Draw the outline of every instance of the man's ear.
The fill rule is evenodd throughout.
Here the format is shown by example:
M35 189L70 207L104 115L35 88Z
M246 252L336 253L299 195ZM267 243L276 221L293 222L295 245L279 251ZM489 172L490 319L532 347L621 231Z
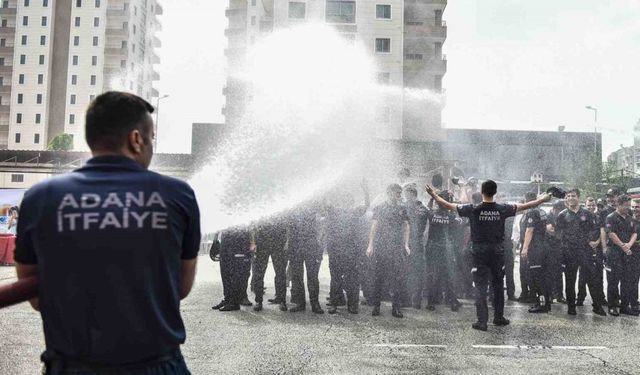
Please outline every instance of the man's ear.
M140 153L142 149L142 145L144 142L142 135L138 129L137 129L130 131L128 139L129 147L133 153Z

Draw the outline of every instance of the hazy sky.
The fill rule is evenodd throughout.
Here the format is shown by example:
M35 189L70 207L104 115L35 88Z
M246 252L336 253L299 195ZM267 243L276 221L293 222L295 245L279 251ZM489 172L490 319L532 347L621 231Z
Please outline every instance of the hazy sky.
M451 0L444 14L448 27L448 37L443 51L448 55L448 71L443 82L447 92L447 104L443 118L446 127L554 130L563 124L567 131L593 131L593 112L585 110L585 104L599 108L599 130L603 132L605 156L623 144L632 144L632 127L640 118L640 0L538 0L534 1L474 0ZM161 0L164 7L160 74L160 92L171 96L162 100L160 111L159 147L161 152L190 152L190 126L191 122L222 122L220 110L224 102L221 91L225 81L224 37L226 0Z

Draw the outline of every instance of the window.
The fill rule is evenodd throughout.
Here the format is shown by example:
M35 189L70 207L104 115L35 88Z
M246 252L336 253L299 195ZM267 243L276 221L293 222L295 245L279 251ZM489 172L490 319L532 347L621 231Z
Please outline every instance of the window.
M42 94L37 94L36 99L36 103L38 104L42 104Z
M377 4L376 7L376 18L379 19L391 19L391 5L383 4Z
M96 85L96 81L97 79L96 75L91 75L90 80L90 84L92 85Z
M9 1L5 1L7 0L3 1L2 6L2 8L8 8L9 6Z
M100 19L99 17L95 17L94 20L94 27L99 27L100 23Z
M405 57L408 60L422 60L423 58L423 54L406 54Z
M47 26L47 17L45 16L44 15L41 19L41 26Z
M79 36L74 36L73 42L74 46L79 46Z
M77 95L73 94L71 95L70 96L70 104L75 105L76 103L76 96Z
M43 84L44 79L44 75L42 74L38 74L37 83L39 84Z
M437 60L438 59L442 59L442 43L440 42L436 42L434 45L434 54Z
M101 4L100 0L95 0L95 6L96 8L100 8Z
M24 182L24 174L11 174L11 182L14 183L20 183ZM15 138L15 143L20 143L20 134L18 133L16 133Z
M96 66L97 65L97 61L98 57L96 56L92 56L92 66Z
M29 0L24 0L24 7L28 7L29 5Z
M1 38L0 41L0 45L1 47L5 47L6 45L6 38Z
M35 135L34 133L34 144L39 144L40 142L40 134L36 133Z
M20 56L20 64L22 65L26 64L26 55L22 54Z
M305 19L306 15L306 4L301 2L289 2L289 18L294 19Z
M22 113L17 113L16 118L16 122L17 124L21 124L22 122Z
M75 124L75 116L74 114L70 114L69 117L69 124Z
M7 19L2 19L0 25L3 27L7 27L8 22Z
M37 113L35 116L35 122L36 124L40 124L41 122L41 114Z
M390 83L390 73L388 72L379 72L377 75L377 83L382 85L383 84L385 85Z
M23 26L28 26L28 16L23 16L22 23Z
M375 52L378 53L390 53L391 38L376 38L375 43Z
M45 63L45 55L39 55L39 63L40 65L44 65Z
M21 45L27 45L27 37L26 35L22 35L21 38Z
M71 83L72 85L76 85L77 83L77 75L72 75L71 78Z
M76 7L82 7L82 0L76 0Z
M46 45L46 36L44 35L43 34L40 38L40 45L42 46Z
M441 75L436 75L434 78L434 87L437 92L442 92L442 82L443 76Z
M91 102L95 99L95 95L90 95L89 98L89 102Z
M5 58L3 57L1 58L0 59L0 66L4 66L5 64Z
M96 36L94 36L93 39L93 46L98 46L99 42L99 38Z
M80 27L80 17L75 17L75 25L76 27Z
M43 7L48 7L48 0L43 0Z
M19 84L24 84L25 80L25 75L23 74L19 74Z
M256 6L256 0L251 0L251 6Z
M18 104L22 104L23 102L23 94L21 93L20 92L17 96L17 102Z
M326 22L335 23L355 23L355 1L347 1L331 0L327 0L326 5Z
M79 61L78 55L73 55L72 58L72 64L74 65L78 65L78 61Z
M126 67L126 60L121 60L120 65L121 69L125 69Z

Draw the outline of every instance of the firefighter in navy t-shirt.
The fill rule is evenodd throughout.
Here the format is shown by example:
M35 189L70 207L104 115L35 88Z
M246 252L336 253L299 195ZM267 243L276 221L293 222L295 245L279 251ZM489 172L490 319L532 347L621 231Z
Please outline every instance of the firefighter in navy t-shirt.
M545 194L535 201L516 205L495 203L494 197L497 192L497 184L490 179L481 184L483 202L478 205L467 204L461 205L448 202L437 195L431 186L427 186L426 190L442 208L450 210L457 210L459 216L469 218L471 231L474 282L476 290L476 307L478 321L471 326L475 329L486 331L488 319L487 292L489 282L491 282L494 294L494 324L500 326L509 325L509 320L504 317L504 247L503 249L505 219L515 215L517 211L520 211L535 207L550 199L551 195Z
M193 284L200 239L199 211L193 191L186 183L147 170L153 153L153 107L141 98L128 93L108 92L97 97L88 108L85 122L86 140L94 156L83 167L71 173L39 183L26 193L22 203L16 246L17 273L19 278L37 275L40 284L39 297L31 302L42 314L46 351L42 357L48 374L134 374L189 374L179 348L185 340L185 330L180 311L180 300L187 296Z

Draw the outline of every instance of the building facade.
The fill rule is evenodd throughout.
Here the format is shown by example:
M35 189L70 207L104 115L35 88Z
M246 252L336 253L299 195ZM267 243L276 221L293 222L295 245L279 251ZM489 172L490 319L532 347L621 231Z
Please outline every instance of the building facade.
M225 52L228 64L228 80L223 92L226 102L223 112L226 124L232 127L241 120L248 94L245 85L235 78L236 69L242 65L248 48L262 37L278 29L294 26L307 22L324 23L333 27L347 39L361 44L370 51L377 70L375 80L382 85L389 85L404 89L427 89L438 94L443 94L442 79L446 71L446 59L442 52L442 47L446 37L446 26L441 18L448 1L444 0L230 0L226 13L229 25L225 32L228 39L228 47ZM396 139L420 141L441 139L443 135L441 124L442 105L432 103L418 95L401 95L388 99L375 115L378 120L379 136L386 139Z
M103 91L114 89L132 92L150 101L159 96L152 83L160 79L153 66L160 62L156 50L161 44L155 33L161 29L158 17L164 10L156 0L4 0L0 9L0 147L19 150L45 150L50 140L59 134L66 133L74 136L74 150L88 150L84 137L84 112L92 99Z

